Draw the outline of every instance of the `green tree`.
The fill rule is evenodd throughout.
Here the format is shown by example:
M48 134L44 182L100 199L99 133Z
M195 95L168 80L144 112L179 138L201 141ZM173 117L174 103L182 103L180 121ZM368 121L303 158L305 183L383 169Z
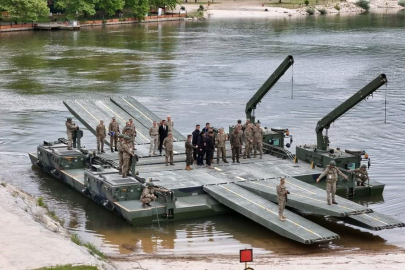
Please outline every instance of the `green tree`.
M180 3L179 2L178 0L150 0L149 2L151 6L153 6L157 8L162 7L166 7L172 10L175 9L176 5Z
M111 15L115 14L117 10L122 10L124 6L125 2L125 0L99 0L98 5L97 3L97 8L101 10L111 16Z
M126 6L131 9L131 10L134 14L134 16L140 20L144 20L145 19L145 15L149 12L150 9L149 2L148 0L126 0Z
M83 14L92 15L96 14L95 8L95 4L99 1L97 0L57 0L55 6L65 11L67 18L72 19Z
M11 19L15 21L36 21L40 17L45 17L49 15L49 9L47 5L47 0L0 0L0 10L4 10L8 12Z

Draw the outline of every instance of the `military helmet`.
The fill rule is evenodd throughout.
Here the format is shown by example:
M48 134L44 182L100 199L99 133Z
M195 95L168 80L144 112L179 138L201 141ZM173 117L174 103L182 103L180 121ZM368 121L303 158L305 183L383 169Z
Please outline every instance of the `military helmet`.
M72 119L72 117L67 117L67 121L71 121Z
M333 160L331 160L330 163L331 166L336 166L336 162Z
M359 167L362 168L367 168L367 165L365 164L363 164Z
M125 135L122 134L118 135L118 138L124 138L124 136Z
M126 140L130 140L131 138L128 136L124 136L125 141Z

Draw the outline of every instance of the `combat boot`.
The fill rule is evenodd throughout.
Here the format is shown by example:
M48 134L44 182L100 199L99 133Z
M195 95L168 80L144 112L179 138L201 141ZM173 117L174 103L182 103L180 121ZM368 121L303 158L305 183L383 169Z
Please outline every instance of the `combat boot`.
M112 153L114 152L113 148L112 147L110 148Z
M190 168L187 164L185 170L189 171L190 169Z
M339 204L335 201L332 201L332 204L338 205Z
M283 215L282 216L283 219L287 219L287 217Z
M105 153L104 149L102 147L101 149L101 153Z
M217 164L219 164L219 159L217 159Z
M282 216L279 216L279 220L283 222L285 221L285 218L284 220Z
M228 162L225 158L223 161L224 163L228 163Z
M117 147L115 145L115 151L118 151Z
M101 154L99 147L97 150L97 154Z
M262 155L260 155L260 159L262 159Z

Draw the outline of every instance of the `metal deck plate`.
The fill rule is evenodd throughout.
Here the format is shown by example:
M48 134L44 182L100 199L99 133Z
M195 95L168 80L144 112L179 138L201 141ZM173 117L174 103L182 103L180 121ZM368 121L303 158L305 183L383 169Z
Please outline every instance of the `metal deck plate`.
M397 227L405 227L404 223L391 217L377 212L373 212L373 213L362 214L356 215L352 215L343 219L349 223L352 223L359 226L378 231L379 230L396 228Z
M257 195L234 184L228 184L224 185L219 185L205 186L204 189L210 195L223 204L275 232L281 235L291 239L305 244L309 244L317 242L323 242L338 239L338 235L290 211L286 210L284 212L287 217L287 220L283 222L279 220L278 213L278 206Z
M287 206L293 207L293 208L321 215L327 215L339 217L363 213L367 213L372 212L372 210L339 196L336 196L336 201L340 204L336 205L327 205L326 200L326 192L316 187L293 178L286 178L286 186L290 193L288 196ZM262 181L258 181L240 182L236 184L264 198L276 203L277 201L277 193L276 188L279 183L279 179L270 179Z

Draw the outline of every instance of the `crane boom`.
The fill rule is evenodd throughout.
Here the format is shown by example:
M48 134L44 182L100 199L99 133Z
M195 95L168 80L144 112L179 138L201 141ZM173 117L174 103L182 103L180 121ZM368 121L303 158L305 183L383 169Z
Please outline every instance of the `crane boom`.
M262 98L267 94L277 81L281 78L291 65L293 65L294 61L293 56L289 55L280 65L274 72L260 88L255 94L249 101L246 106L245 112L246 114L246 119L249 119L252 123L256 123L255 122L254 110L256 109L257 104L261 102Z
M319 149L326 150L329 142L327 134L324 137L323 130L326 129L328 130L331 124L340 117L360 102L366 98L383 85L387 83L387 79L385 74L381 74L375 79L336 108L331 112L320 120L317 124L316 128L317 138L317 148Z

